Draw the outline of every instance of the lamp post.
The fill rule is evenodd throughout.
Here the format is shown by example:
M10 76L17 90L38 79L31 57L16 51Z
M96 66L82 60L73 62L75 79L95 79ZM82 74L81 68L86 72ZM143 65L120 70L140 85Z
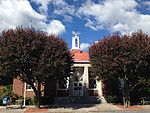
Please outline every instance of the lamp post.
M26 107L26 82L24 82L24 89L23 102L23 107Z

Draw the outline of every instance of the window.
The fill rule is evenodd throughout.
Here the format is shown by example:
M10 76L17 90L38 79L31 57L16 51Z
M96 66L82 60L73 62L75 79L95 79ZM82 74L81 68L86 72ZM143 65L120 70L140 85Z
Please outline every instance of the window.
M59 82L58 85L58 89L67 89L67 83L63 82Z
M96 79L92 78L89 80L89 87L90 89L94 89L98 87L97 86Z
M96 89L97 87L97 79L93 76L92 76L91 72L91 68L90 66L88 72L89 70L89 88L92 89Z
M67 90L68 89L69 79L65 80L62 80L58 82L57 87L59 90Z
M88 72L89 70L89 88L92 89L96 89L97 87L97 79L93 76L92 76L91 72L91 68L90 66Z
M84 68L79 68L75 67L74 69L73 76L74 81L83 81Z
M79 40L75 39L75 47L78 47L78 41Z
M33 90L30 84L26 84L26 91L32 91Z

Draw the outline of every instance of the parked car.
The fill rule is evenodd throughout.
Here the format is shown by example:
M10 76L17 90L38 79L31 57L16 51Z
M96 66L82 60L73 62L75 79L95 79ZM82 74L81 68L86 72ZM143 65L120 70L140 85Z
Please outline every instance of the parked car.
M4 96L2 100L2 105L5 106L9 104L10 98L8 96Z

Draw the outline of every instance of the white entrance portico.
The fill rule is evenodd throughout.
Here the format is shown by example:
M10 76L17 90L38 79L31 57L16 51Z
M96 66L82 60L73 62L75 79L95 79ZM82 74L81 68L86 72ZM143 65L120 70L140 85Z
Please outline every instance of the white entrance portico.
M83 63L79 62L75 62L77 63L74 63L73 67L74 71L72 77L70 79L71 83L70 81L71 85L70 83L71 86L70 86L72 90L71 96L88 96L88 87L89 89L88 82L89 79L88 74L88 67L90 67L90 64L86 64L82 62ZM88 61L87 63L89 63Z
M58 89L57 93L58 97L59 95L62 96L66 95L72 97L92 96L102 96L102 83L101 81L97 81L97 79L92 77L91 74L91 67L90 63L89 54L88 52L81 51L80 48L80 43L79 33L77 33L73 32L72 43L72 49L70 51L73 56L73 58L74 62L72 67L73 69L73 73L68 80L66 86L65 82L63 83L64 85L59 84L58 86L61 86Z

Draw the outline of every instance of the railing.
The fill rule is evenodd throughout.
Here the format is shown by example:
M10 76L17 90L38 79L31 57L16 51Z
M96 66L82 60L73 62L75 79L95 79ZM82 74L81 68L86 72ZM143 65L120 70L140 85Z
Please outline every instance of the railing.
M141 100L141 102L144 106L146 104L150 104L150 98L146 97L142 97Z

